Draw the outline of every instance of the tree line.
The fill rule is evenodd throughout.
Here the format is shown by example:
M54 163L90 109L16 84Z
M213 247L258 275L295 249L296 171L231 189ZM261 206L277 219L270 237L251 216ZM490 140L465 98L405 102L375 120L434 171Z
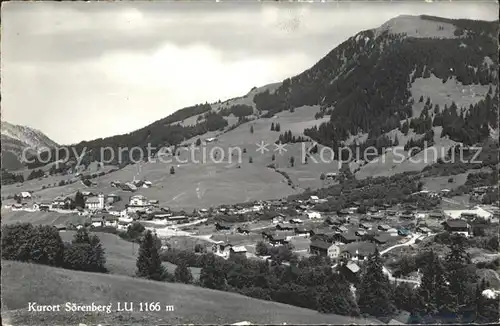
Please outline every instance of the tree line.
M107 272L105 251L101 244L98 236L89 234L85 228L79 229L75 234L72 242L63 242L58 231L54 226L44 225L34 226L28 223L2 225L2 259L35 263L69 269L94 272Z

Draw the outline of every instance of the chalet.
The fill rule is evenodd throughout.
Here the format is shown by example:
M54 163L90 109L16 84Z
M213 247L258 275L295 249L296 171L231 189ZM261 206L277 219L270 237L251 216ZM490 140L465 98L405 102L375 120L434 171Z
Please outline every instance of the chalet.
M428 214L428 217L434 219L442 219L444 218L444 214L441 212L432 212Z
M327 180L334 181L332 180L337 180L338 178L338 174L333 172L330 172L325 174L325 179Z
M379 211L378 209L374 207L369 207L371 208L368 208L367 212L371 214L375 214L379 212Z
M104 208L105 203L104 196L103 194L99 194L98 196L89 197L85 202L85 208L89 210L99 210Z
M397 230L397 234L400 236L408 236L410 233L410 231L404 228L400 228Z
M115 194L109 194L107 195L106 196L106 203L110 205L114 204L114 203L119 201L120 200L120 196L119 196Z
M24 191L22 193L21 191L18 195L14 196L22 200L28 200L32 198L32 196L30 192Z
M363 237L367 236L368 232L365 230L357 230L356 232L355 230L355 235L362 238Z
M309 201L311 203L317 203L319 201L319 197L317 196L310 196Z
M19 210L23 208L23 206L21 204L17 203L13 204L12 204L11 208L14 210Z
M220 231L221 230L229 230L233 227L231 225L221 222L216 222L215 224L216 230Z
M125 184L120 184L120 188L124 191L128 191L133 192L137 190L137 187L132 183L123 183Z
M336 258L338 257L340 253L339 248L337 245L333 244L323 241L315 240L317 241L312 241L310 245L310 253L315 255L322 256L326 256L332 258Z
M379 225L378 228L378 230L385 231L387 231L391 229L391 227L389 225L385 224L381 225Z
M275 216L274 218L273 216L272 222L273 224L277 224L283 222L283 220L284 220L282 216Z
M269 238L268 239L271 244L275 246L278 245L282 245L287 243L291 240L294 235L294 233L290 232L278 232L280 233L271 234Z
M402 219L410 220L415 218L415 215L411 213L404 213L399 216L401 220Z
M250 234L250 230L248 228L244 227L238 227L237 230L238 233L247 235Z
M58 224L60 225L55 225L55 227L59 232L63 232L67 230L67 229L66 225Z
M290 218L289 223L294 224L302 224L303 222L303 220L296 218L292 219L291 220Z
M446 221L442 223L442 224L447 232L461 234L465 236L469 236L470 225L464 220L456 219L450 219Z
M337 218L333 220L333 224L336 225L342 225L348 223L349 220L348 217L337 217Z
M39 204L39 207L40 211L49 211L51 208L51 203L47 202L43 202Z
M428 227L422 226L418 226L416 229L416 231L420 233L425 234L427 235L432 233L432 229L431 231Z
M102 227L104 222L104 220L102 216L91 217L91 226L94 227Z
M282 223L278 224L276 226L277 231L278 230L293 230L295 227L289 224L285 224Z
M381 244L385 244L389 240L391 236L389 234L385 233L381 234L379 234L374 236L371 241L375 243L380 245Z
M337 212L338 217L339 216L345 216L350 214L350 211L346 209L343 209Z
M310 231L309 229L302 227L297 227L293 230L295 231L295 235L300 236L306 236L304 237L310 236L311 229Z
M143 186L141 187L146 188L150 188L152 186L152 182L150 181L144 181Z
M351 232L347 232L345 233L335 234L333 238L336 241L346 244L352 243L357 241L357 238L355 234Z
M111 215L106 215L104 219L104 225L106 226L113 227L117 227L118 225L118 217Z
M124 231L128 230L128 227L132 225L130 222L119 220L117 225L117 229L120 230L126 230Z
M341 266L341 271L349 281L355 283L358 279L358 275L360 274L361 268L355 263L351 261L348 262L348 263Z
M265 239L269 240L274 233L272 232L274 231L269 230L265 230L261 232L263 239Z
M32 209L36 211L39 211L40 209L40 205L39 203L35 203L32 205Z
M166 217L168 224L184 224L189 222L189 218L186 216L182 215L178 215L176 216L170 216Z
M154 218L152 219L164 219L169 217L172 216L172 213L169 212L162 209L158 210L155 210L148 214Z
M340 247L340 257L345 259L352 260L364 260L371 254L375 251L376 245L372 243L368 242L357 242L355 243L347 244L347 245Z
M306 211L305 214L306 217L310 219L321 219L321 214L319 212L313 211Z
M247 250L245 246L232 246L230 250L230 256L232 257L237 256L242 257L246 257Z
M386 210L386 211L385 213L389 216L395 216L397 212L394 210Z
M145 196L141 195L133 195L135 196L131 196L129 200L129 206L146 206L147 204L147 199Z
M372 225L368 223L361 223L360 222L359 227L366 230L370 230L372 227Z
M333 229L335 232L341 233L345 233L349 231L348 230L347 227L343 226L334 226Z
M68 209L71 205L72 201L73 200L69 197L58 196L53 200L51 204L51 208L62 209Z

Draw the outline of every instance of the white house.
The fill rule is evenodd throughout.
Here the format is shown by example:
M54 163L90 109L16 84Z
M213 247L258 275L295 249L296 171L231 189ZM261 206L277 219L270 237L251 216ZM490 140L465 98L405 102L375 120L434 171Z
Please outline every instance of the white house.
M19 196L22 199L31 199L32 197L31 193L24 191L20 193Z
M104 222L102 218L103 217L95 217L91 219L91 226L94 227L102 227Z
M129 206L143 206L147 205L147 199L145 196L141 195L133 195L135 196L131 196L129 200Z
M313 254L323 256L327 256L331 258L338 258L340 254L340 250L339 246L323 241L315 240L317 241L312 241L310 245L310 253Z
M321 219L321 214L319 212L313 211L306 211L305 213L309 219Z
M126 222L126 221L119 220L117 224L117 229L120 230L126 231L131 224L130 222Z
M104 209L105 205L105 198L103 194L102 193L97 196L88 197L86 201L85 202L85 208L89 210L99 210Z

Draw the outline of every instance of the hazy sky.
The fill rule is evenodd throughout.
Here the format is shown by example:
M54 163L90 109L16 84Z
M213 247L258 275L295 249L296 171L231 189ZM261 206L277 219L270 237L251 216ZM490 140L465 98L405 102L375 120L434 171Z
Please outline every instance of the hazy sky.
M58 143L64 144L129 132L166 116L180 108L207 101L212 102L246 94L253 87L283 80L308 68L341 42L360 31L377 27L393 17L403 14L427 14L454 18L497 19L498 7L493 3L421 3L363 4L346 3L282 4L260 3L98 2L10 2L2 4L1 66L2 120L30 126L41 130Z

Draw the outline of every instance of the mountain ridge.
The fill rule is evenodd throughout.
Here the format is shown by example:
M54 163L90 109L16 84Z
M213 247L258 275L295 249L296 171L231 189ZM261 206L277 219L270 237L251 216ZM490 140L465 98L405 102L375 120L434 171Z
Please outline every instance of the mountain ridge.
M436 110L434 101L426 103L425 115L415 116L414 112L423 110L419 100L414 99L412 85L418 80L434 77L445 82L454 80L465 88L480 85L488 85L471 105L477 107L478 115L488 119L488 128L497 129L495 114L498 110L498 100L496 96L497 62L495 55L497 46L492 37L498 30L496 22L450 19L425 15L417 16L402 15L392 19L377 28L359 32L337 46L310 68L290 78L252 90L246 95L222 102L200 104L181 109L144 127L125 134L81 142L73 146L78 150L89 148L132 146L145 147L148 141L153 147L169 145L177 146L188 139L210 134L225 133L250 120L272 118L275 114L304 106L320 105L320 112L315 114L314 120L328 116L331 120L303 130L301 134L323 145L337 149L352 135L367 133L366 146L375 143L393 146L396 140L386 137L389 132L403 127L405 121L421 134L431 130L428 122L438 115L452 115L454 126L443 126L442 137L449 137L458 142L469 143L481 139L482 135L474 135L469 139L455 130L467 129L467 133L474 133L475 129L486 128L477 118L454 116L446 104ZM91 161L102 159L96 150L87 158ZM479 100L486 100L487 104L478 104ZM464 108L457 106L452 109L459 111ZM472 122L465 128L468 119ZM188 118L191 122L184 124Z

